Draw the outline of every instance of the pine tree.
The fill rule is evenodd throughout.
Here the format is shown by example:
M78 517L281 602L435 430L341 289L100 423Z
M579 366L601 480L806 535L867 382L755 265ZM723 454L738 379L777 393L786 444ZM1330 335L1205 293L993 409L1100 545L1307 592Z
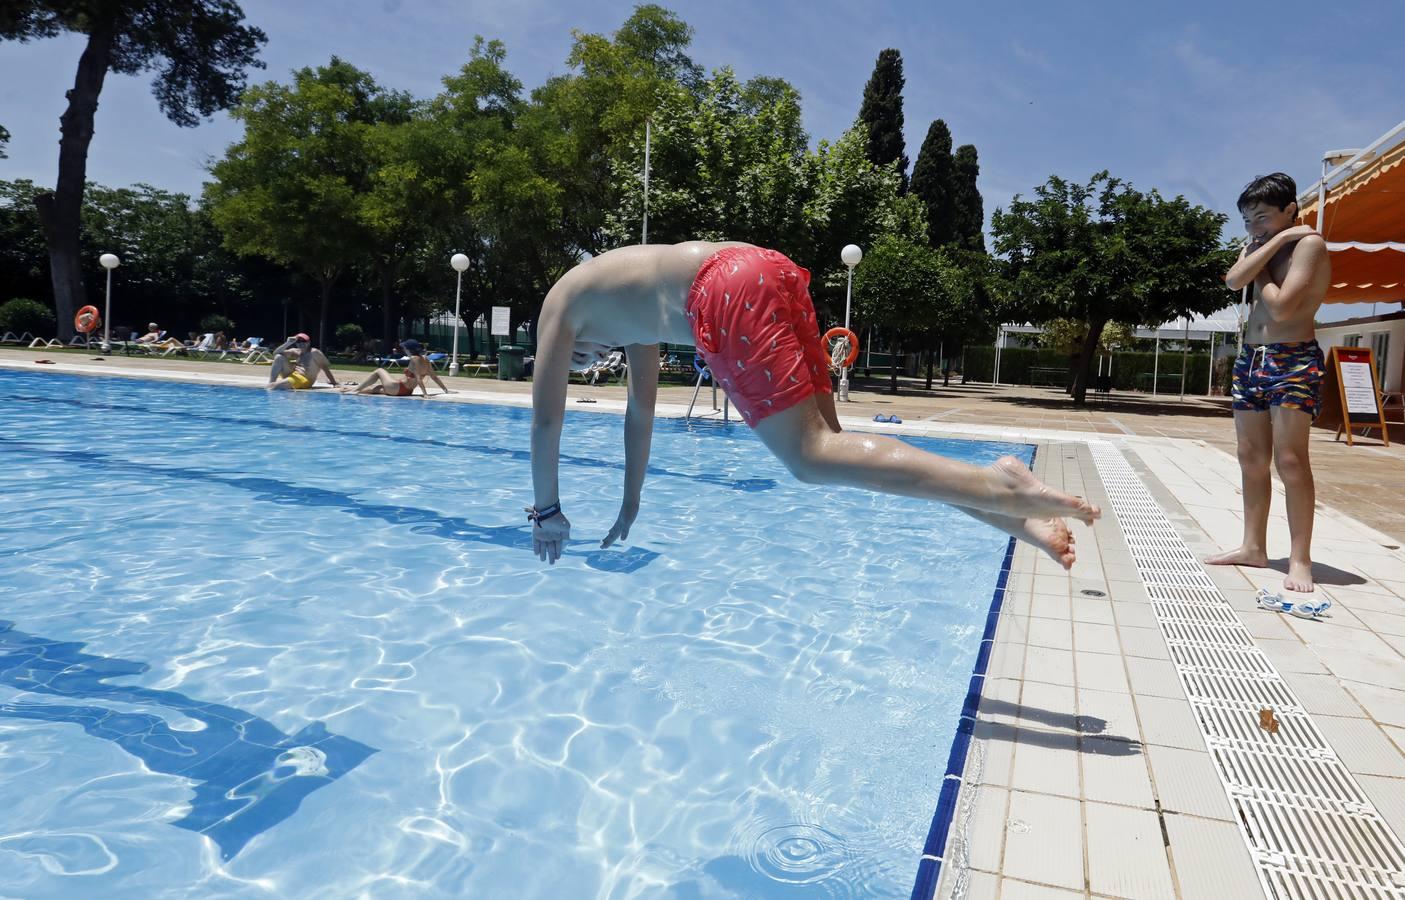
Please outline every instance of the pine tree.
M908 159L904 151L902 93L905 82L900 51L891 48L880 51L871 77L865 88L859 119L868 129L867 157L877 165L886 166L897 162L897 170L902 180L902 189L906 191Z
M954 154L952 203L956 237L963 248L984 253L986 249L983 233L984 215L982 198L977 186L979 171L978 153L974 145L967 144L958 148Z
M925 204L928 220L929 244L935 248L956 242L958 235L953 203L954 177L954 161L952 155L952 137L944 120L938 119L931 123L913 169L910 191Z

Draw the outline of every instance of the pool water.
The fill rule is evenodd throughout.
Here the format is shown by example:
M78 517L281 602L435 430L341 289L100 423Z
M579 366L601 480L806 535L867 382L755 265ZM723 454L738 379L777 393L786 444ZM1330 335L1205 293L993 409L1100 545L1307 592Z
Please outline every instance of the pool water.
M563 440L562 495L577 539L554 569L533 557L522 507L531 500L527 409L44 375L0 373L0 828L0 897L185 897L778 898L908 897L1008 539L942 505L797 484L744 427L658 421L642 510L627 544L598 549L617 512L622 478L622 417L591 413L569 415ZM914 439L918 445L980 464L1028 446Z

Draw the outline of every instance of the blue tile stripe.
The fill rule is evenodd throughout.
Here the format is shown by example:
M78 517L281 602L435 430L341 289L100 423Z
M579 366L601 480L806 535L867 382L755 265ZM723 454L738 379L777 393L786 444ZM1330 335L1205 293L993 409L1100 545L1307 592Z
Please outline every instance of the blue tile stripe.
M947 763L938 800L919 863L911 900L932 900L938 887L943 861L942 856L954 817L980 699L1011 568L1016 542L1012 537L1008 543L994 591L983 634ZM1032 451L1029 464L1032 469L1037 450L1036 446Z

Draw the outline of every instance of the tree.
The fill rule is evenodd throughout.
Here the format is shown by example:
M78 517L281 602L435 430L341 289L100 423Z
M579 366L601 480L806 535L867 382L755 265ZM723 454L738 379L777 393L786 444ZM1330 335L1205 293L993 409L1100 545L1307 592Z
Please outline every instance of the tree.
M244 137L210 168L214 181L206 185L205 199L228 247L241 255L260 255L302 271L319 285L318 342L325 342L333 287L351 266L378 250L377 233L367 225L364 203L372 188L374 155L371 146L371 129L380 122L401 120L406 113L407 98L379 87L369 74L334 56L327 66L297 70L292 87L271 82L248 89L232 116L245 125Z
M898 352L920 345L930 347L933 336L942 334L961 318L971 296L972 286L963 267L949 258L946 251L934 249L924 240L889 234L877 238L855 271L855 301L859 316L865 323L882 329L885 335L891 335L892 358L890 392L897 393Z
M1037 339L1040 346L1052 348L1071 355L1078 353L1082 348L1087 335L1087 323L1071 319L1058 318L1045 323ZM1134 329L1122 323L1109 321L1104 327L1097 343L1097 352L1108 353L1118 349L1130 347L1134 339Z
M944 120L938 119L931 123L914 166L910 187L911 193L923 201L927 214L929 240L933 248L955 243L957 239L957 220L954 204L954 164L952 156L952 137Z
M5 151L5 146L7 145L10 138L10 133L2 126L0 126L0 159L4 159L8 157Z
M974 145L967 144L958 148L954 154L952 180L953 185L951 204L956 241L965 249L985 253L986 249L983 233L984 221L983 199L977 186L979 167L977 151Z
M650 239L665 243L696 239L747 241L771 246L790 254L804 255L806 233L803 211L808 194L804 164L809 139L800 125L799 94L781 79L755 79L742 85L730 68L722 68L694 91L678 87L665 93L653 118L650 197ZM614 166L623 201L609 219L608 233L615 243L634 243L643 214L642 166L643 147L641 141Z
M679 87L688 89L701 81L701 72L686 54L693 30L672 12L654 4L642 4L611 37L575 32L575 43L567 61L573 73L551 79L531 93L532 102L520 121L524 141L541 174L561 187L561 227L574 250L598 254L610 248L606 217L620 206L622 184L614 177L617 161L630 154L630 145L643 140L645 121L659 109L662 96Z
M991 227L1003 265L1013 307L1029 322L1044 323L1060 317L1082 321L1086 329L1072 394L1076 405L1083 405L1096 345L1108 321L1154 326L1174 317L1213 312L1229 300L1219 276L1233 261L1219 241L1226 216L1189 203L1181 196L1166 201L1155 191L1145 194L1101 171L1085 185L1073 184L1055 176L1035 190L1035 199L1013 198L1008 212L997 208Z
M904 121L902 92L905 84L901 54L897 49L885 49L878 55L873 72L864 90L859 120L867 129L867 157L879 167L893 165L901 180L901 191L906 191L908 158L905 154L903 131Z
M19 0L0 7L0 39L28 41L76 31L87 38L61 124L58 178L53 192L41 192L35 198L49 251L51 275L60 337L71 336L73 314L84 295L79 247L80 217L85 185L87 156L93 133L98 99L107 73L130 74L158 70L152 88L162 112L175 124L188 127L235 102L243 86L245 69L260 65L254 55L266 39L261 30L243 25L243 11L234 0Z

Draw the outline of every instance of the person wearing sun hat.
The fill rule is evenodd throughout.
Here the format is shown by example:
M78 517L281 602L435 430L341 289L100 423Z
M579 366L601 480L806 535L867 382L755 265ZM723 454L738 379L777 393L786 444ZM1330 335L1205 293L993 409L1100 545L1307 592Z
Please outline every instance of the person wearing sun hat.
M327 358L319 349L312 347L309 335L301 332L291 336L274 352L267 388L273 390L298 390L311 388L315 385L319 373L325 373L327 379L335 388L339 385L332 372Z

